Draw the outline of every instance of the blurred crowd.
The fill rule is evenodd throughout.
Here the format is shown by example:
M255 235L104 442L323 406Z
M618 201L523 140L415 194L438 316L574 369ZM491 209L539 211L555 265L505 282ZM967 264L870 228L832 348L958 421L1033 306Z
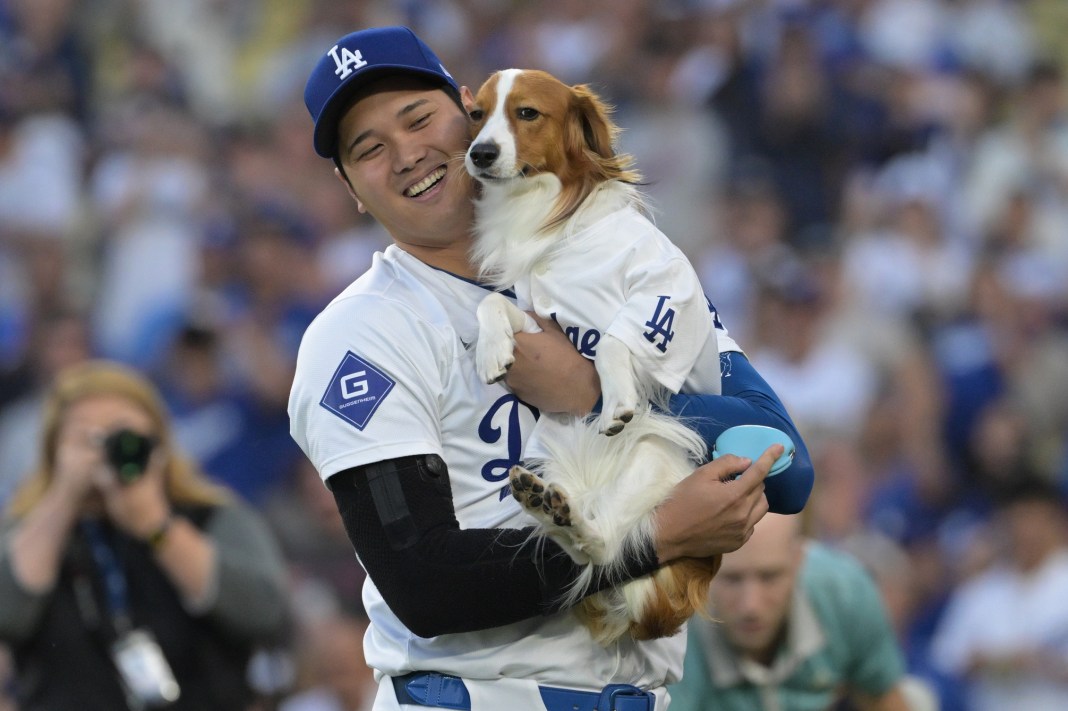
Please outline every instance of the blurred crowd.
M809 535L856 552L881 583L912 671L940 691L944 709L965 709L960 632L946 628L957 600L996 571L1017 571L1025 588L1036 565L1068 565L1064 504L1068 495L1068 177L1068 4L1063 0L344 0L0 0L0 507L32 465L42 396L58 369L91 357L118 359L150 375L168 400L179 442L205 469L265 513L290 562L295 623L292 649L265 652L251 671L268 697L293 697L281 708L356 710L358 673L337 666L360 633L360 575L330 496L289 437L286 404L298 340L312 317L388 243L384 231L356 211L325 161L314 155L302 91L308 70L336 37L361 26L406 23L427 39L460 82L476 88L494 68L545 68L571 83L589 83L616 107L622 149L635 155L660 227L691 256L728 329L783 399L812 451L818 480L805 517ZM968 642L1021 652L1006 678L1014 684L1068 684L1068 613L1052 610L1039 622ZM1021 483L1045 485L1055 505L1050 515L1005 516L1003 503ZM1053 599L1068 599L1068 576L1049 576ZM1063 661L1050 670L1027 661L1044 649Z

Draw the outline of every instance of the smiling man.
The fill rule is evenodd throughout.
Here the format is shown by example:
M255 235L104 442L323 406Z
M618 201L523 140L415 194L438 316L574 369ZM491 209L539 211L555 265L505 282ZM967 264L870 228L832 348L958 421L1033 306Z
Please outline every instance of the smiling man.
M339 122L338 134L346 138L337 155L344 181L360 212L374 214L400 247L420 260L462 275L473 276L468 257L473 210L470 179L455 158L466 150L468 118L459 110L453 93L434 88L421 78L389 76L371 81L356 92L352 100L360 104L361 111L348 111ZM418 142L407 137L418 133Z
M601 393L595 370L560 330L517 336L517 359L504 384L482 382L475 369L476 306L491 290L477 281L468 254L472 242L473 188L461 161L469 140L469 91L457 85L428 46L405 27L384 27L350 33L324 52L308 80L304 99L315 123L313 143L318 154L330 160L358 210L376 217L394 241L316 318L302 338L289 405L291 433L333 493L354 550L368 574L362 597L370 622L364 651L379 683L375 711L423 706L478 711L509 709L663 711L667 703L666 684L681 672L685 636L638 642L627 638L607 648L597 644L561 600L581 570L555 543L533 540L531 520L508 492L507 470L522 461L523 445L541 411L588 414ZM647 574L669 561L737 550L768 508L801 509L812 485L812 466L804 453L764 488L766 474L783 449L777 444L755 460L726 455L695 470L658 509L656 542L634 554L621 571L595 571L596 590ZM673 405L708 426L700 432L710 442L732 424L766 424L787 430L802 453L804 445L779 400L740 353L731 353L733 368L723 396L679 395Z

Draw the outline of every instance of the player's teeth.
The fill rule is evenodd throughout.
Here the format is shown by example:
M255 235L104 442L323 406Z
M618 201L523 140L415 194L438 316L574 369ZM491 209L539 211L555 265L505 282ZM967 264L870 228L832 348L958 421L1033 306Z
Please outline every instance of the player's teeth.
M410 197L417 196L431 187L444 177L446 171L444 168L440 168L433 172L421 181L411 187L406 191L406 195Z

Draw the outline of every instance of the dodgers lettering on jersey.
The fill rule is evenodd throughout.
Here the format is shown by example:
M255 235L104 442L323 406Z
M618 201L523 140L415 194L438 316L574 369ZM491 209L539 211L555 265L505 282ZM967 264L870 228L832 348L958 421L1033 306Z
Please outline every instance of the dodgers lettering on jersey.
M549 313L549 318L557 323L579 353L588 358L592 359L596 357L596 348L602 334L597 328L584 328L576 324L569 324L561 323L558 313L554 311Z
M495 483L502 483L499 494L500 500L510 496L510 487L507 481L510 469L521 462L523 457L524 429L530 429L522 427L522 417L525 409L531 410L536 419L539 414L536 409L521 401L509 392L496 400L479 423L478 434L481 441L492 444L502 441L506 446L506 453L504 457L497 457L486 462L480 470L483 480Z
M337 297L310 326L301 344L289 407L292 434L324 479L342 470L382 460L424 453L440 454L448 466L456 516L461 528L521 527L533 523L506 490L508 469L521 460L526 441L538 418L537 412L498 384L482 384L475 369L474 351L462 345L477 340L476 306L488 292L480 286L428 266L393 246L375 258L372 269ZM642 643L626 640L606 650L592 641L586 628L568 611L479 632L444 635L426 640L410 633L391 611L370 578L364 583L363 604L373 624L365 643L366 660L377 672L389 675L431 669L473 680L502 677L536 679L550 685L584 688L625 681L655 687L680 675L685 635ZM532 694L537 698L536 682L530 681Z

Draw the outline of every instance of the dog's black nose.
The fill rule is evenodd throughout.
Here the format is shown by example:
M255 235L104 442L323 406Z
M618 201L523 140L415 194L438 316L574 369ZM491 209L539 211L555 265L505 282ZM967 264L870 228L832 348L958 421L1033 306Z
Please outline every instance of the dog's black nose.
M495 143L484 142L473 145L469 150L469 155L473 164L477 167L483 169L488 168L496 160L500 153L499 148Z

